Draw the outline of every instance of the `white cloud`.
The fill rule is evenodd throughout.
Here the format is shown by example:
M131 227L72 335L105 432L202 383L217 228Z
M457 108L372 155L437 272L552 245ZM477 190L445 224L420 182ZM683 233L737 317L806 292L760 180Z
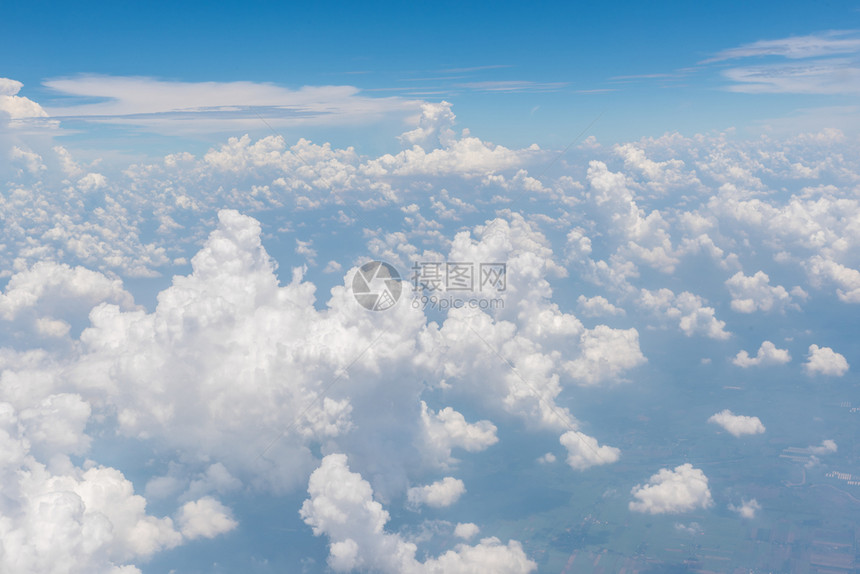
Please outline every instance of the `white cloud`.
M589 163L587 177L590 187L588 197L595 205L596 210L605 220L611 233L623 239L618 250L620 254L650 266L664 273L672 273L679 261L672 244L668 223L659 210L647 211L639 205L631 188L635 185L627 174L610 171L605 163L594 160Z
M773 40L762 40L722 51L701 63L710 63L742 58L772 56L781 56L791 59L801 59L855 53L860 52L860 38L852 37L848 32L832 31L821 34L812 34L804 36L795 36Z
M704 531L699 523L695 522L692 522L686 525L682 523L675 523L674 527L676 531L687 535L694 536L700 536L704 534Z
M544 464L550 464L555 463L557 459L555 455L550 452L548 452L541 456L537 459L539 463Z
M37 175L48 169L44 162L42 156L30 150L21 148L16 145L12 147L10 154L11 161L23 164L27 172L33 175Z
M232 530L239 524L231 516L230 511L216 499L209 497L205 497L195 501L191 501L182 506L179 511L177 519L183 536L188 539L205 538L212 538Z
M454 533L455 536L468 540L472 538L479 533L480 530L478 526L472 523L458 523L455 528Z
M618 380L622 373L648 362L639 347L639 332L635 329L614 329L604 325L599 325L592 329L586 330L580 337L580 357L564 363L564 368L575 380L584 385L594 385L607 380Z
M752 366L784 364L790 362L791 358L788 350L777 348L771 341L763 341L755 357L751 357L747 351L741 350L732 361L733 364L743 368L747 368Z
M463 415L449 406L436 412L428 408L425 402L421 400L421 418L424 428L425 443L422 449L426 456L431 457L434 463L445 467L456 462L451 453L453 448L461 448L468 452L479 452L498 442L497 429L490 421L484 420L473 423L468 423Z
M699 296L686 291L676 295L668 288L662 288L656 291L641 289L637 304L641 307L671 320L677 320L679 328L688 336L701 335L714 339L721 340L727 339L732 335L725 330L725 321L717 320L714 307L705 306L704 300Z
M750 93L852 94L860 92L860 68L856 66L854 56L860 52L860 39L850 32L832 31L826 33L759 41L723 51L701 63L705 64L740 59L780 56L793 61L786 63L771 63L729 68L723 71L724 76L735 83L727 88L732 91Z
M305 257L310 265L316 265L315 259L317 255L317 250L313 248L313 243L311 240L307 241L303 241L299 239L296 239L296 246L295 251L296 253Z
M65 321L57 319L53 319L45 317L36 318L36 330L41 334L48 337L63 337L67 335L71 329L71 325Z
M625 168L629 171L635 173L644 180L647 187L654 192L662 195L674 189L682 189L686 191L700 188L701 184L694 171L686 169L684 161L677 159L668 159L664 161L655 161L647 156L646 150L632 143L614 145L614 152L624 159Z
M770 286L768 275L762 271L758 271L753 276L747 277L740 271L725 282L732 296L731 308L737 312L746 313L752 313L756 311L769 311L776 309L783 308L791 302L791 296L785 288L779 285Z
M617 307L611 303L604 297L599 295L588 298L581 294L577 300L580 311L583 315L589 317L612 316L617 315L622 316L626 314L624 309Z
M600 446L596 439L580 432L571 430L565 433L560 437L559 442L568 450L567 462L574 470L584 470L593 466L615 463L620 457L620 449L604 445Z
M436 558L429 558L423 563L416 560L417 545L406 541L399 535L384 531L390 516L380 503L374 500L372 487L358 474L350 471L345 454L333 454L325 457L320 466L310 477L308 488L309 497L302 506L301 516L313 529L314 535L327 535L330 542L329 566L336 571L343 572L357 570L396 574L429 574L436 572L459 574L481 571L490 571L502 574L515 574L533 572L538 566L526 556L519 542L511 540L506 546L496 538L484 538L475 546L460 545Z
M764 65L732 68L725 71L724 76L736 83L728 87L730 91L756 94L771 93L818 94L860 94L860 68L849 59L834 58L800 63Z
M21 312L38 306L43 312L51 309L60 310L71 302L78 301L88 309L100 302L106 301L121 305L125 308L134 308L133 296L125 290L121 279L90 270L80 266L73 268L66 264L45 261L34 264L31 268L16 273L8 282L5 290L0 296L0 315L7 319L13 319Z
M500 171L513 169L521 166L536 156L540 157L540 149L536 146L521 150L512 150L500 145L489 144L475 137L465 136L448 143L445 147L428 151L418 145L394 155L387 154L366 163L361 169L369 175L419 176L424 175L439 176L451 174L460 174L468 176L488 175Z
M417 507L423 505L437 508L450 506L456 502L466 491L463 481L452 477L446 477L441 480L428 485L409 488L407 492L407 499L410 505Z
M430 149L438 147L446 147L455 141L456 136L452 128L455 123L456 119L449 102L444 101L437 103L425 103L421 105L421 113L417 127L400 135L400 141L408 147L417 145L425 149Z
M720 282L740 269L740 258L779 263L779 276L832 285L844 302L855 298L860 206L853 194L860 178L853 141L836 133L815 133L793 141L763 138L749 144L724 135L647 139L613 150L590 145L572 151L587 156L558 166L566 175L536 179L525 168L546 152L500 148L454 130L451 108L440 105L418 120L420 128L403 140L423 147L381 159L303 140L291 147L280 137L232 139L199 156L181 152L150 165L134 165L121 172L62 151L19 145L10 182L0 197L0 261L10 282L0 300L9 331L27 330L27 352L2 351L0 398L14 404L21 439L53 475L79 476L65 457L87 455L89 421L96 420L121 441L152 443L169 470L147 483L146 495L185 504L202 517L199 528L184 524L176 512L166 538L202 536L230 525L227 510L210 512L198 501L243 488L285 491L304 483L319 462L315 453L346 452L374 487L346 517L373 515L372 501L403 501L409 484L422 485L452 472L456 459L499 443L495 423L462 415L475 411L497 423L519 417L527 429L551 429L565 446L569 465L576 469L618 459L618 451L578 432L574 385L615 384L645 362L639 339L664 322L686 333L722 340L730 336L714 310L728 307L730 293L740 309L777 310L803 298L803 289L784 290L763 273L734 275L727 290ZM309 230L291 215L320 222L320 233L366 238L368 254L408 260L431 252L438 260L507 261L509 285L502 310L443 312L433 319L407 308L372 315L357 306L348 289L353 270L346 261L325 266L346 276L324 292L288 265L302 265L292 246L324 263L334 257L329 241L300 244L292 234ZM333 568L396 572L480 564L498 556L517 564L517 546L488 539L420 564L415 551L402 563L385 562L409 541L408 535L336 526L331 522L319 533L330 536ZM137 309L116 274L165 272L191 260L192 270L164 280L160 294L144 292L154 308ZM501 209L479 226L462 201L489 210L528 190L529 214ZM754 358L743 350L733 360L741 366L788 361L788 352L765 341ZM260 241L263 228L285 234L281 274ZM610 316L632 328L588 327L568 309L579 292L577 316ZM668 511L649 484L634 501L645 512ZM333 480L330 494L310 497L340 511L349 507ZM661 192L690 184L668 207ZM85 572L110 570L84 556ZM554 251L560 239L569 269L562 267ZM423 391L433 392L433 410L421 403ZM386 229L375 228L382 209L386 210ZM262 224L232 209L258 213ZM361 216L344 215L349 200ZM579 290L582 280L604 289ZM20 443L2 451L14 459ZM638 306L654 313L622 313ZM90 327L77 337L88 312Z
M710 508L713 504L707 478L703 472L687 463L677 467L673 470L663 469L651 477L647 485L636 485L631 492L636 500L629 503L630 511L655 514L688 512L699 508L704 509Z
M807 271L814 283L820 283L825 280L838 284L837 294L840 300L849 303L860 303L860 271L846 266L827 258L817 255L809 259L806 266Z
M91 408L78 397L56 394L42 402L36 409L24 410L19 413L8 403L0 402L0 491L4 502L0 515L0 534L3 550L0 554L0 571L58 574L84 574L90 572L138 572L128 561L148 558L160 551L175 547L185 540L169 517L161 518L146 513L146 499L134 493L133 484L117 469L92 465L86 470L75 467L61 453L82 451L86 446L83 431ZM51 457L49 466L38 462L37 457ZM28 450L32 439L35 448Z
M765 428L758 417L741 415L737 415L726 409L711 416L707 422L717 424L735 437L739 437L745 435L761 434L765 432Z
M23 408L19 414L20 424L24 427L33 452L39 454L46 460L57 454L76 454L81 455L87 452L91 441L90 437L84 432L92 411L91 406L77 394L61 393L48 396L29 408Z
M739 514L743 518L750 519L755 518L756 512L762 508L755 498L749 500L743 500L741 506L736 506L732 504L729 505L729 509Z
M43 118L48 117L48 113L37 103L25 97L17 95L23 86L21 82L6 78L0 78L0 118L3 113L7 114L12 121L11 126L21 125L21 120L36 118Z
M814 455L824 455L831 454L837 452L838 448L836 443L831 439L826 439L822 441L821 446L811 446L807 448L809 452Z
M393 115L403 117L417 110L420 102L396 97L371 97L361 94L359 89L351 86L307 86L294 90L267 83L244 82L187 82L162 80L146 77L84 75L45 81L45 86L64 95L90 99L96 102L48 108L53 117L135 125L164 134L177 134L242 131L259 128L262 124L260 116L272 127L363 124L378 121Z
M844 356L836 352L831 347L820 347L812 343L809 348L809 356L807 361L803 366L808 375L813 375L820 374L828 376L833 376L842 377L849 369L849 365Z

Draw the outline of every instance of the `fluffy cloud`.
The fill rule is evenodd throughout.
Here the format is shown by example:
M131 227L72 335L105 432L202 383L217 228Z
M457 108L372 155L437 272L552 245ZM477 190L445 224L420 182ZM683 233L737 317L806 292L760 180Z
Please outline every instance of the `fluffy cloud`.
M651 477L647 485L636 485L631 492L636 500L630 502L629 507L631 511L653 514L671 514L691 511L698 508L705 509L710 508L713 504L707 478L703 472L687 463L677 467L673 470L663 469Z
M611 303L604 297L599 295L588 298L581 294L577 300L578 306L583 315L587 317L594 317L618 315L625 316L625 310L616 306Z
M479 452L498 442L495 425L485 420L472 424L467 422L462 414L449 407L444 408L435 413L427 407L425 402L421 400L421 418L424 426L425 440L422 451L434 459L435 463L445 467L457 461L451 457L452 448L461 448L468 452Z
M581 355L577 358L564 364L564 368L574 379L584 385L594 385L607 380L618 380L623 373L647 362L639 347L639 332L635 329L614 329L604 325L599 325L593 329L587 330L580 336Z
M179 511L177 519L183 536L188 539L203 538L212 538L235 528L238 524L230 515L230 511L216 499L209 497L205 497L198 500L186 503Z
M820 347L812 343L809 348L809 354L807 362L804 363L804 368L809 375L814 375L818 374L841 377L849 370L849 365L844 356L836 352L831 347Z
M819 255L810 258L806 265L807 271L815 284L819 284L824 281L832 282L839 286L837 293L840 300L850 303L860 303L860 270L848 267L833 260Z
M759 503L754 498L749 500L743 500L741 505L737 506L730 504L729 509L737 513L743 518L750 519L754 518L757 512L761 507Z
M567 462L573 469L583 470L593 466L614 463L619 459L620 449L604 445L600 446L596 439L577 431L569 431L560 436L560 443L568 450Z
M450 506L455 503L466 490L463 481L450 477L446 477L441 480L428 485L409 488L407 492L407 499L410 505L417 507L423 505L437 508Z
M458 523L455 528L454 532L455 536L468 540L472 538L479 533L480 530L478 526L472 523Z
M94 465L86 470L72 466L68 460L54 455L50 467L40 463L29 449L28 434L45 441L61 452L80 450L80 440L63 438L62 434L80 436L83 430L80 424L64 428L62 421L43 420L33 428L34 414L17 413L12 405L0 402L0 445L4 454L0 459L1 492L4 501L0 514L0 569L7 572L68 574L110 570L138 558L146 558L161 550L182 544L183 535L175 529L170 517L160 518L147 514L145 498L135 494L132 484L117 469ZM59 410L70 397L58 397L46 407ZM81 408L81 403L71 400L72 408Z
M834 440L828 439L822 441L821 446L811 446L807 449L811 454L816 455L823 455L836 453L838 449L837 445Z
M43 118L48 116L48 113L37 103L25 97L17 95L23 86L21 82L6 78L0 78L0 114L5 113L13 121L13 125L21 122L14 122L14 120L21 120L33 118Z
M122 280L116 277L109 277L101 273L78 266L74 268L68 265L45 261L37 263L28 269L20 271L11 277L4 292L0 296L0 316L12 320L23 310L38 307L41 311L62 309L74 301L88 310L98 303L107 302L118 304L125 308L134 308L133 296L124 289Z
M732 296L731 309L743 313L751 313L758 310L767 312L773 309L783 307L791 301L791 295L781 286L770 286L769 281L769 276L762 271L759 271L749 278L740 271L725 282Z
M287 491L316 476L304 519L329 539L332 568L399 572L468 569L498 559L501 571L534 569L519 546L489 538L420 563L407 535L387 531L381 502L409 500L408 485L424 485L458 465L457 458L499 444L497 424L517 416L527 429L547 429L559 436L572 469L618 461L620 451L578 431L574 385L606 385L605 394L646 362L639 339L664 323L720 342L731 336L717 311L775 311L803 300L806 288L832 287L843 302L857 300L860 202L853 195L860 177L855 143L834 132L748 142L718 134L688 138L675 134L614 147L582 146L560 176L535 177L528 167L547 156L537 148L507 149L458 131L450 104L425 104L400 153L375 157L304 140L289 145L283 137L234 137L197 156L185 152L122 169L83 160L63 148L16 143L11 155L13 170L0 197L0 265L11 278L0 299L10 344L26 350L0 350L0 396L16 413L6 457L32 456L52 476L81 478L95 463L76 470L69 457L93 456L87 429L94 420L131 445L145 440L168 470L148 481L146 495L181 507L170 519L134 515L155 529L153 551L234 528L230 512L213 497L242 488ZM508 281L501 308L425 313L401 305L384 313L369 313L356 305L348 286L356 269L330 250L329 231L339 245L407 266L414 259L507 263ZM700 470L680 466L634 489L633 510L658 513L710 506L706 479ZM117 552L121 535L92 555L78 552L66 562L100 572L152 554ZM280 272L262 244L271 240L285 265L320 260L333 273L322 299L302 268ZM848 361L828 348L814 348L805 367L809 373L845 373ZM200 86L147 84L167 90L144 119L155 130L167 100L188 100ZM789 353L765 340L754 358L742 350L733 360L739 367L787 362ZM160 274L157 296L128 281L150 309L137 308L119 279ZM127 122L139 96L117 92L117 115L109 121ZM12 488L25 464L14 463L0 484L11 501L25 500ZM458 490L453 478L417 488L413 497ZM765 260L784 285L804 284L786 291L761 270L747 277L739 269L759 269ZM130 90L133 83L94 83L85 90ZM356 473L320 454L346 452ZM352 506L349 492L337 490L340 481L362 493ZM338 122L361 94L348 95ZM226 85L238 95L261 87ZM823 444L810 450L811 456L832 452ZM467 541L477 534L464 526L459 537ZM308 217L320 222L320 229L301 226ZM195 112L196 121L213 122L213 116ZM719 343L701 341L709 355ZM655 354L658 370L668 353Z
M752 366L782 364L788 363L791 359L789 352L784 349L778 349L771 341L764 341L761 345L755 357L751 357L747 351L742 350L733 358L732 363L743 368L747 368Z
M642 289L637 302L640 306L670 320L676 320L680 329L689 337L698 334L714 339L722 340L730 338L731 334L725 330L725 322L717 319L714 308L706 306L704 300L699 296L686 291L677 295L667 288L663 288L656 291Z
M495 538L484 538L475 546L460 545L436 558L429 558L423 563L416 559L417 545L406 541L398 534L384 531L390 515L373 498L373 489L360 475L350 471L345 454L333 454L325 457L320 466L310 477L308 488L309 497L302 506L301 516L313 529L315 535L326 535L330 540L328 565L335 571L369 570L402 574L439 572L466 573L480 570L514 574L534 571L537 565L526 557L519 542L511 541L506 545Z
M765 432L765 428L758 417L733 414L730 410L726 409L711 416L707 422L717 424L735 437L739 437L744 435L761 434Z
M343 287L339 289L331 311L318 313L313 306L313 286L302 282L299 270L289 285L279 287L273 263L261 245L259 222L227 210L220 214L220 225L192 261L192 274L175 278L172 286L160 294L155 312L123 311L112 305L98 305L90 315L92 325L80 337L86 351L75 371L81 383L116 404L120 433L137 437L160 436L174 448L210 453L235 473L251 472L285 488L303 478L314 462L304 442L336 438L351 427L349 398L323 396L323 385L345 377L344 369L353 362L351 377L368 368L376 370L379 361L406 360L413 348L408 341L423 317L401 306L399 312L366 315ZM376 339L385 337L388 341L366 354ZM362 391L372 394L378 390L371 385ZM284 420L293 422L284 431ZM353 335L364 331L368 337Z

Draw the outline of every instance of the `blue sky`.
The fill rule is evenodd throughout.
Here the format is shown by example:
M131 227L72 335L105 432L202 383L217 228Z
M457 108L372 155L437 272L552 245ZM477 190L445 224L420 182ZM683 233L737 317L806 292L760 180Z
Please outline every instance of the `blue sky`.
M856 443L860 305L860 12L848 2L676 4L278 3L87 3L79 6L34 2L5 6L0 21L0 571L18 574L309 573L461 574L483 571L505 574L616 571L794 571L857 566L860 467ZM372 276L379 268L398 271L402 285Z
M676 131L687 134L732 128L759 133L767 121L792 117L803 109L852 105L857 86L828 94L804 94L785 86L763 95L727 91L734 83L722 74L729 68L741 65L786 62L776 55L703 63L722 51L763 41L824 34L858 27L858 12L852 2L806 3L648 3L551 3L525 7L514 3L494 3L491 8L479 3L261 3L249 5L234 3L88 3L82 6L33 3L10 5L0 27L0 45L5 75L25 83L24 93L45 104L62 101L61 94L42 85L44 81L90 74L109 76L138 76L184 82L263 82L294 89L304 86L350 85L371 97L445 99L454 103L461 122L490 140L507 145L563 147L599 114L605 113L590 133L603 140L616 141ZM383 150L398 132L390 128L371 142L352 133L352 145ZM856 58L856 48L838 56Z

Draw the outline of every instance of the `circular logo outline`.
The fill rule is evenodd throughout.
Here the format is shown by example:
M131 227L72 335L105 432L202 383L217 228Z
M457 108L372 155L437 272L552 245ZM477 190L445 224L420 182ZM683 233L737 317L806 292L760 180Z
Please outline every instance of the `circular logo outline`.
M371 311L384 311L394 306L402 295L402 285L400 275L396 268L386 262L374 260L366 263L359 268L353 276L352 285L353 296L360 305Z

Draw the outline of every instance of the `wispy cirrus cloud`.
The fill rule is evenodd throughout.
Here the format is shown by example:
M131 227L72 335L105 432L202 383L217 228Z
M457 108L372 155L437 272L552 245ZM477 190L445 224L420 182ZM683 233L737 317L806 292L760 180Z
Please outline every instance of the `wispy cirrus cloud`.
M732 83L725 88L733 92L760 94L789 93L794 94L837 95L854 95L860 93L860 38L857 31L831 31L823 33L772 40L762 40L722 51L699 63L703 65L747 59L759 60L776 57L791 60L790 62L773 62L769 60L751 65L732 66L722 71L722 75Z
M49 114L57 119L132 125L160 133L203 133L246 129L251 126L259 127L261 118L272 126L358 125L371 123L395 116L405 116L417 112L421 102L400 97L368 97L354 86L305 86L295 90L274 84L242 81L230 82L192 82L170 81L147 77L83 75L44 81L45 86L68 98L69 104L60 103L46 107Z
M860 93L860 64L847 58L819 60L801 63L739 67L726 70L723 75L728 79L736 83L727 87L728 91L747 93L782 93L835 95Z
M495 92L538 92L555 91L570 85L566 82L539 82L511 80L513 81L490 81L470 82L457 84L457 87L478 91Z
M829 31L816 35L797 36L773 40L763 40L724 50L699 63L707 64L729 60L753 57L780 56L792 59L800 59L831 56L839 54L848 54L860 52L860 37L856 37L857 31Z

